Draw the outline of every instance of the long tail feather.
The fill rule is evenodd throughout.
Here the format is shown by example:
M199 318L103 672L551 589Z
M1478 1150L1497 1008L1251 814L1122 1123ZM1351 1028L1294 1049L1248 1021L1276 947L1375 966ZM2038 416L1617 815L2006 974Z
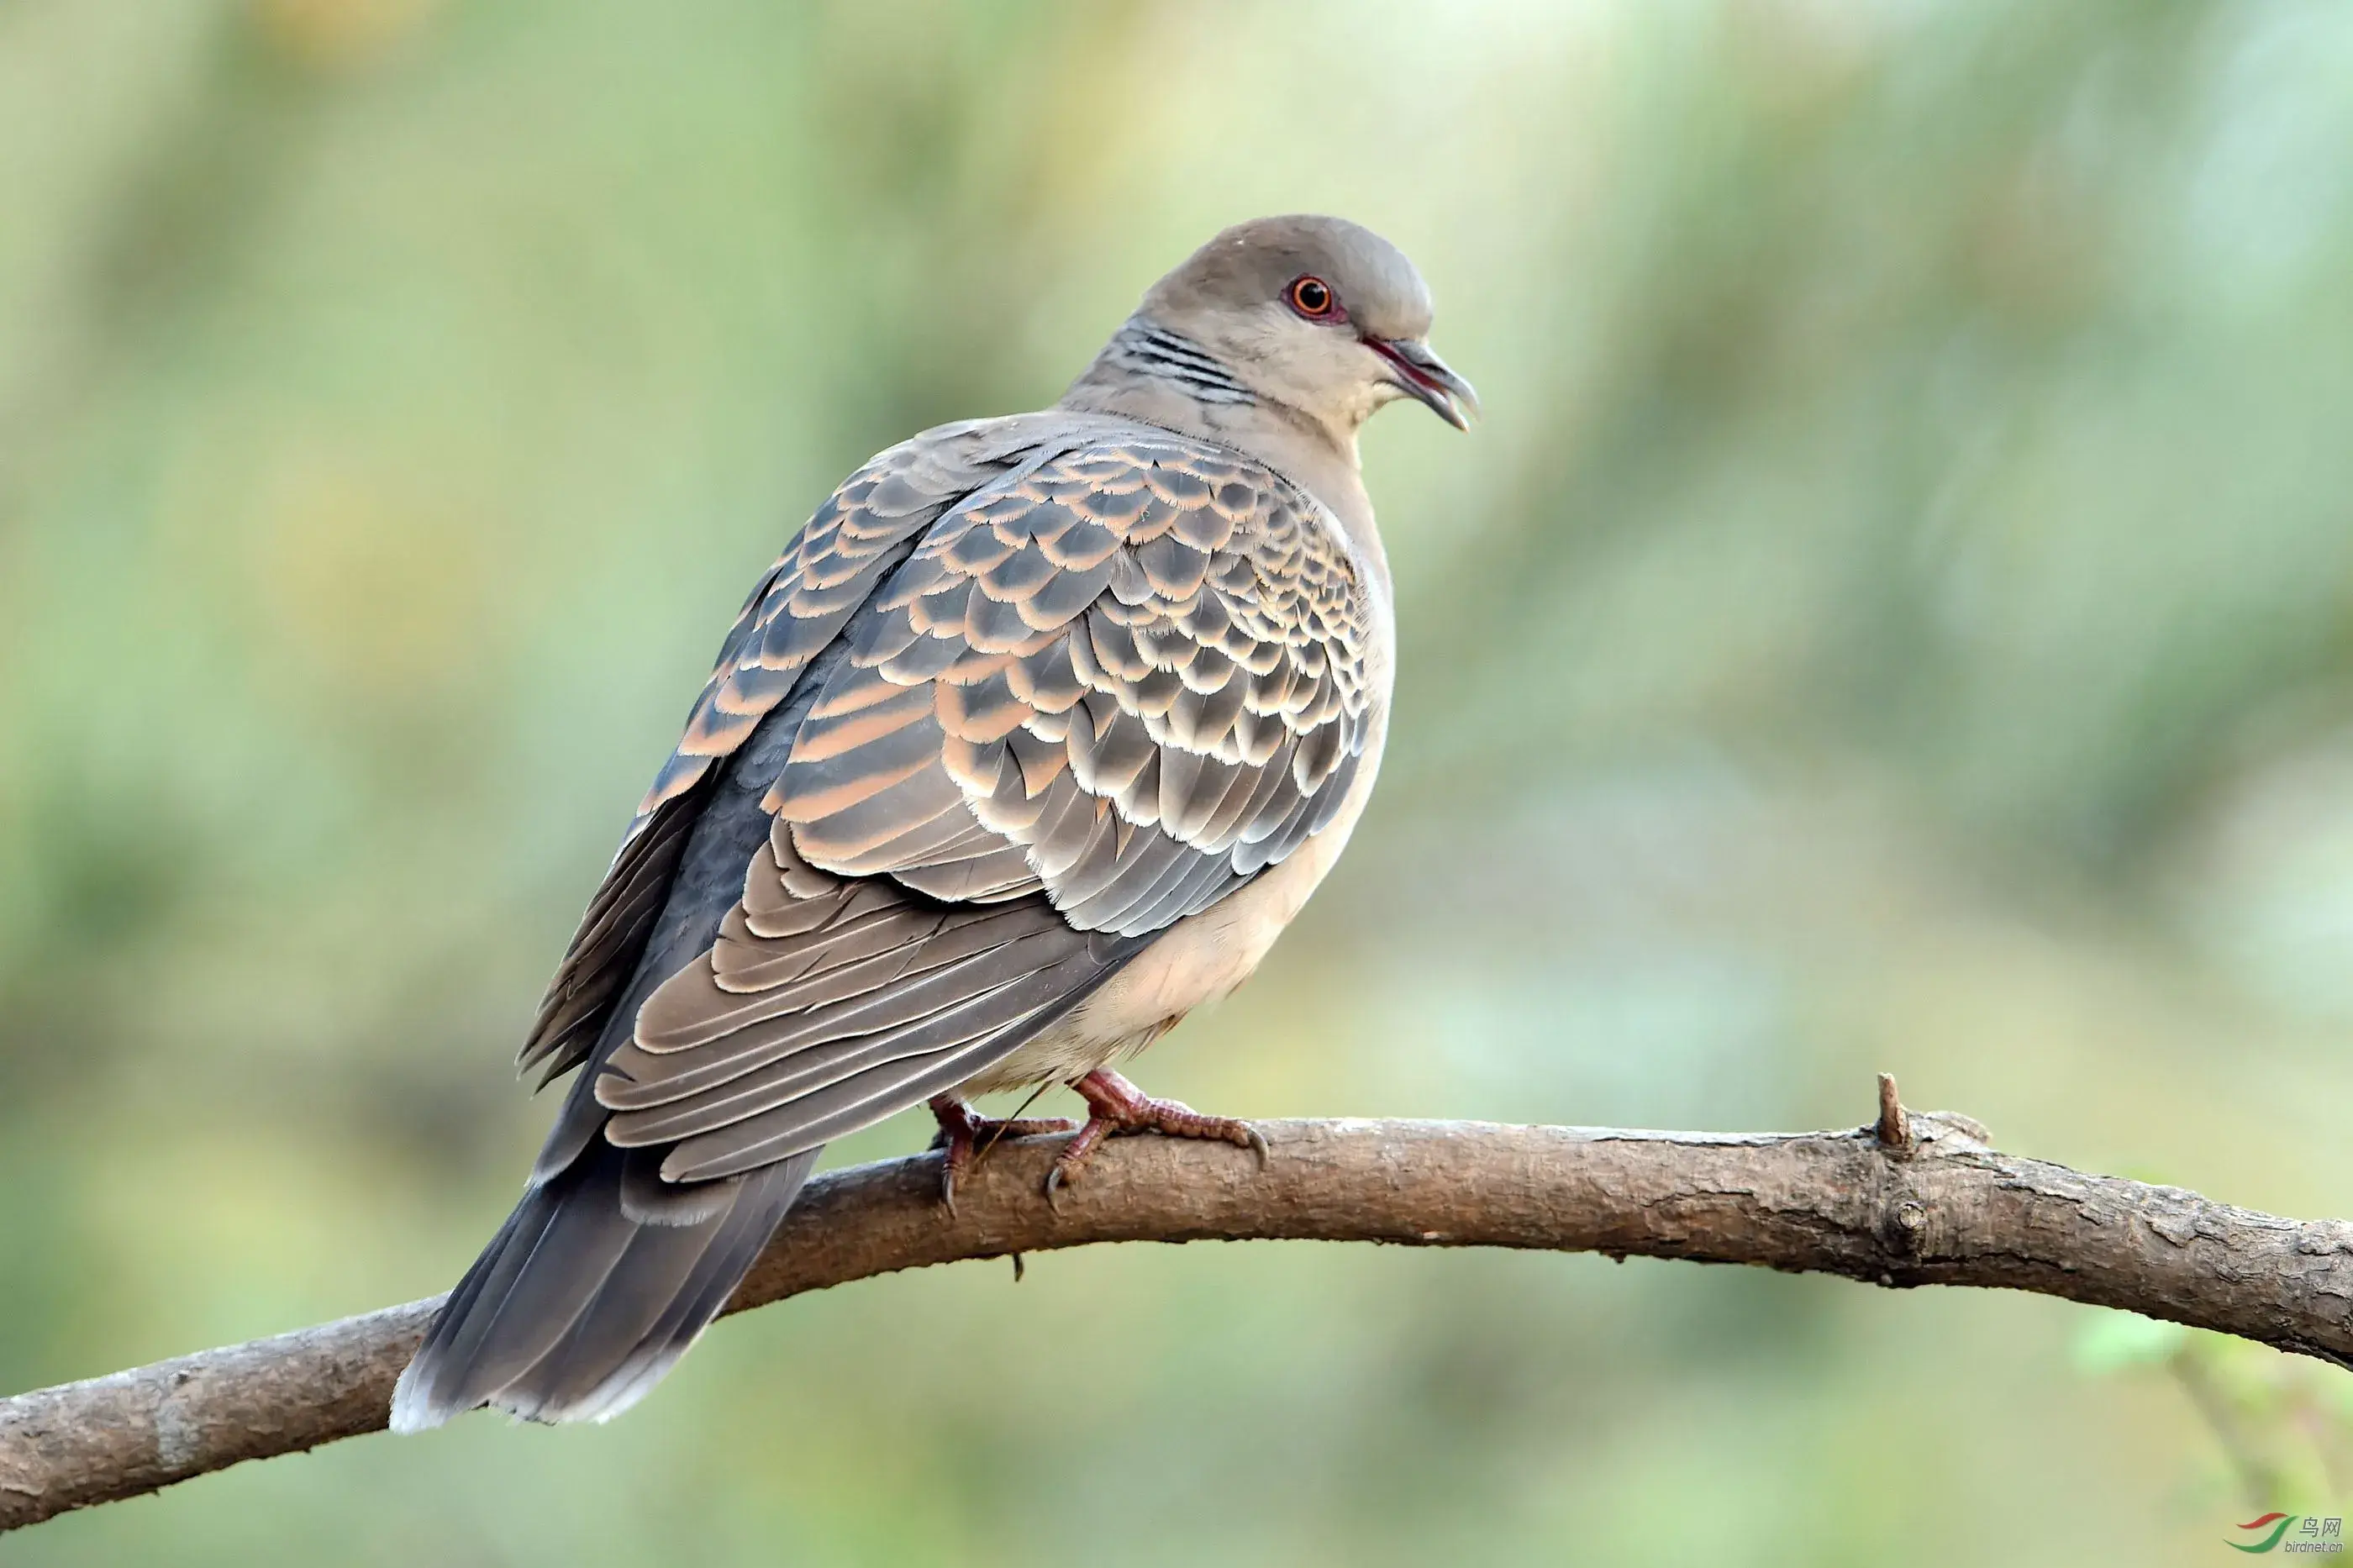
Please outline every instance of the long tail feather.
M635 1403L677 1362L724 1304L788 1209L816 1162L817 1150L687 1194L675 1215L649 1214L638 1193L654 1184L629 1165L659 1152L628 1152L598 1141L556 1178L531 1189L453 1292L394 1392L390 1424L396 1431L421 1431L485 1404L543 1423L607 1419Z

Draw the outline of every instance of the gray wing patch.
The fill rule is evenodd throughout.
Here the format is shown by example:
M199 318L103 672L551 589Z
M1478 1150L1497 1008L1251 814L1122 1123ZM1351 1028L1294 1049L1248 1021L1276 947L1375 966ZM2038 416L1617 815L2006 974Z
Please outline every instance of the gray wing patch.
M809 665L949 504L1002 471L1023 452L993 448L989 423L976 423L927 433L881 454L845 481L802 529L749 595L690 715L683 736L649 790L546 994L518 1059L522 1069L538 1068L543 1085L588 1058L664 905L713 765L730 756L798 682Z
M797 857L781 823L748 870L744 900L729 913L712 950L660 986L639 1012L635 1037L614 1052L596 1091L611 1113L605 1137L623 1148L670 1144L660 1172L669 1182L707 1181L753 1169L835 1139L959 1083L1017 1047L1096 989L1145 943L1071 930L1040 897L986 905L949 905L881 879L845 879L818 870Z

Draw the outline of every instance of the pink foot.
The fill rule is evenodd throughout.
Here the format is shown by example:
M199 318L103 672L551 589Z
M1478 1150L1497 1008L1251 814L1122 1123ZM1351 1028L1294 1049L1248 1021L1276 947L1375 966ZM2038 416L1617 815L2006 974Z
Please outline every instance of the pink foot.
M928 1103L940 1127L932 1146L944 1152L940 1200L953 1214L957 1182L997 1140L1071 1131L1074 1123L1063 1119L1020 1119L1004 1120L983 1118L970 1106L946 1094L934 1097Z
M1262 1164L1269 1152L1265 1138L1246 1121L1200 1113L1177 1101L1151 1098L1121 1075L1107 1068L1097 1068L1070 1086L1089 1104L1090 1119L1057 1158L1047 1177L1046 1190L1050 1197L1064 1185L1075 1181L1100 1144L1108 1137L1150 1132L1166 1136L1219 1141L1255 1151Z

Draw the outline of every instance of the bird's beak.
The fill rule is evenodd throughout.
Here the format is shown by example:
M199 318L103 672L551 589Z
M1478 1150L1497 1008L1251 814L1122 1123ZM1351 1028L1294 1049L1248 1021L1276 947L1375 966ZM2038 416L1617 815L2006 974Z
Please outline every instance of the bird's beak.
M1459 430L1467 430L1469 418L1479 415L1480 404L1472 385L1446 364L1426 342L1416 339L1367 339L1366 343L1390 364L1395 383Z

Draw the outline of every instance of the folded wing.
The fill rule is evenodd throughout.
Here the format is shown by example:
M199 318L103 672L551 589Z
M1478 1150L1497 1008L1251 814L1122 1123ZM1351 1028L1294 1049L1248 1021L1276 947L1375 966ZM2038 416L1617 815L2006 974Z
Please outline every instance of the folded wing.
M549 1081L588 1058L663 909L715 764L733 754L793 688L812 659L844 630L857 611L949 505L1035 455L1035 441L1005 422L976 422L927 433L880 455L845 481L811 519L750 594L690 715L682 738L649 788L544 997L518 1063Z
M706 1181L758 1168L850 1132L974 1076L1071 1009L1174 922L1210 906L1330 824L1351 784L1367 736L1369 605L1330 515L1289 482L1232 452L1171 435L1129 431L1044 455L946 510L860 605L847 601L857 573L845 564L803 618L850 641L810 705L765 803L775 820L712 950L656 990L596 1084L611 1142L667 1148L660 1172L670 1182ZM660 784L632 847L662 832ZM705 698L717 723L747 701ZM783 657L807 661L796 626Z

